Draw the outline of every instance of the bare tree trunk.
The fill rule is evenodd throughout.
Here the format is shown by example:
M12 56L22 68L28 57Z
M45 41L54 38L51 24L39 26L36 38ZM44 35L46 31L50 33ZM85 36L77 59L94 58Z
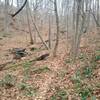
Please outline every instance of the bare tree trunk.
M97 27L97 31L96 42L95 40L96 44L96 50L100 50L100 27Z
M77 0L77 10L76 21L75 30L75 34L73 40L72 49L71 56L74 62L76 58L77 57L78 49L80 42L79 44L80 40L80 35L79 28L80 14L80 10L81 4L81 0Z
M59 19L57 7L57 0L54 0L54 6L55 10L56 22L56 29L57 33L56 34L56 41L53 53L53 57L57 56L56 55L57 50L59 42Z
M49 48L51 48L51 16L49 14Z
M100 11L100 3L99 0L97 0L97 19L100 22L100 12L99 11ZM100 23L99 23L100 24Z
M96 44L96 50L99 50L100 48L100 1L98 0L97 1L97 20L99 24L98 26L97 24L97 31Z
M36 24L33 20L33 19L32 20L32 22L37 33L40 39L48 51L48 49L49 49L45 42L44 41L38 29ZM33 18L31 12L30 13L31 19L32 17Z
M21 14L19 14L17 18L18 18L18 24L20 28L21 26L21 20L20 22L21 18ZM19 0L17 0L17 7L18 11L20 7L20 4Z
M4 12L5 16L5 25L4 23L5 27L4 30L5 28L5 33L8 33L9 29L9 17L8 13L9 5L9 0L5 0L5 8Z
M35 24L37 21L36 16L36 12L34 10L34 20ZM37 37L36 36L36 32L34 32L34 43L36 43Z
M47 49L49 49L45 42L44 41L37 27L35 23L34 22L34 26L37 32L39 37L46 48Z
M33 44L34 44L33 38L32 35L30 23L29 15L28 11L29 13L29 5L27 0L26 7L26 11L27 17L28 25L30 36L30 43Z
M97 33L95 36L95 45L96 43L95 50L96 50L100 49L100 1L98 0L94 1L96 0L94 0L93 6L93 10L92 14L95 22L96 23Z

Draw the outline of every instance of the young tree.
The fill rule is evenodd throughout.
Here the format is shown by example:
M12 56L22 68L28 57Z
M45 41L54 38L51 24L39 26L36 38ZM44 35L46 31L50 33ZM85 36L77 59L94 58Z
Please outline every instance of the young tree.
M71 52L72 58L75 62L75 60L78 54L78 52L80 45L81 38L83 33L86 33L86 30L88 26L87 25L87 21L89 24L88 20L89 22L89 17L90 17L88 12L87 14L88 9L84 7L87 7L88 2L85 3L85 0L77 0L73 2L77 2L75 3L77 4L74 3L74 5L76 8L75 12L76 11L74 14L76 14L73 16L76 16L74 21L76 22L74 22L75 24L74 28L75 26L75 33L73 38L72 51Z
M51 48L51 16L49 14L49 33L48 38L49 44L49 48Z
M9 17L8 13L9 7L9 0L5 0L5 7L4 11L5 17L4 23L5 27L4 30L5 28L5 33L8 33L9 29L8 31L9 27Z
M54 8L56 20L56 41L53 53L54 58L56 55L57 50L59 42L59 32L60 34L59 30L60 32L59 27L59 19L57 6L57 0L54 0Z
M30 36L30 43L33 44L34 44L33 36L32 35L30 23L29 12L30 8L29 10L29 4L27 0L26 7L26 12L28 25Z

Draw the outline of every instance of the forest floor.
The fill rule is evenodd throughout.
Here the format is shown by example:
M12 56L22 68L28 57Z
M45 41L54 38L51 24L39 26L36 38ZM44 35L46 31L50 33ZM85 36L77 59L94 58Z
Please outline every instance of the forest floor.
M30 61L43 54L48 53L48 49L47 51L40 42L34 45L30 45L29 42L29 37L28 33L26 33L16 30L16 33L12 34L11 33L5 36L0 36L0 67L4 67L0 69L0 100L100 100L100 50L96 51L95 52L95 56L93 50L94 50L95 42L94 45L91 41L93 40L93 34L96 35L93 33L89 33L92 35L88 36L88 35L83 37L81 43L80 51L81 51L78 58L77 58L76 62L73 62L69 57L69 52L67 52L66 39L60 40L59 47L57 52L57 56L53 59L51 56L44 60L38 61ZM14 61L13 56L10 52L12 48L26 48L27 56L26 56L19 60L15 60ZM33 47L37 48L35 50L31 50L32 46ZM13 29L12 33L15 32Z

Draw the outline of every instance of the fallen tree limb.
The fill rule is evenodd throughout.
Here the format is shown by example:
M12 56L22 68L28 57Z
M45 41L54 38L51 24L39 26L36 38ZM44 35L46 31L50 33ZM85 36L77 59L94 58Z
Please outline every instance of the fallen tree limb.
M35 64L36 61L41 61L41 60L45 60L49 56L49 53L44 54L40 56L30 60L27 61L24 61L24 62L20 62L16 64L12 64L13 63L13 61L11 61L0 65L0 71L2 71L2 70L7 70L14 67L20 66L26 64L28 62ZM34 62L34 63L33 62ZM11 64L12 64L12 65Z

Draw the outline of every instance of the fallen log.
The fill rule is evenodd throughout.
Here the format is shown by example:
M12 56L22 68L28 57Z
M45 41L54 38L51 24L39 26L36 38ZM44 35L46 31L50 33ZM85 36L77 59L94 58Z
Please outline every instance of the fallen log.
M44 54L40 56L30 60L22 62L16 63L14 62L14 64L11 63L13 63L13 61L7 62L3 64L0 65L0 71L5 70L7 70L13 67L21 66L22 65L26 63L26 62L30 62L30 63L34 62L35 63L37 61L45 60L49 55L49 53L45 53L47 54ZM12 65L11 65L11 64L12 64Z
M45 54L44 54L36 58L36 62L37 61L45 60L49 55L49 53Z

